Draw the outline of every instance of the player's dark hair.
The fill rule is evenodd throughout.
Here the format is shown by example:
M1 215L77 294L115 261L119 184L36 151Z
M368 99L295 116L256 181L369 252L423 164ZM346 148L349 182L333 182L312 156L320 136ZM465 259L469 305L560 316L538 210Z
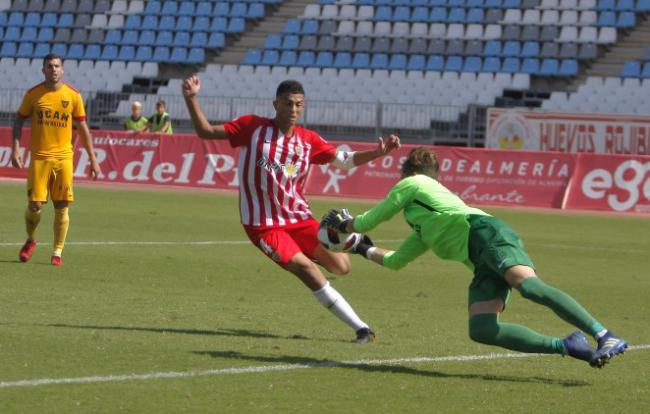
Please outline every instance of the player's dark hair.
M436 153L431 149L423 147L419 147L412 150L403 164L401 168L402 170L402 174L406 177L418 174L427 174L434 173L434 178L437 177L439 169L439 165Z
M304 89L302 84L295 80L285 80L279 84L276 93L276 98L281 96L285 94L300 94L305 95Z
M156 103L156 107L161 106L165 107L166 109L166 102L164 100L160 100Z
M47 63L48 62L56 59L60 60L62 65L63 65L63 59L60 55L51 53L52 54L47 54L43 59L43 67L45 67Z

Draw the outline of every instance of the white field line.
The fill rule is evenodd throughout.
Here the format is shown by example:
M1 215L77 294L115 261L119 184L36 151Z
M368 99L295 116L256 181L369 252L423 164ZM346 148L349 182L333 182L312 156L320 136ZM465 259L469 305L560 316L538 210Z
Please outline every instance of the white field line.
M245 245L251 242L247 240L209 240L205 241L72 241L66 242L66 245L89 246L184 246L227 245ZM608 247L555 244L529 242L528 245L557 249L567 249L593 251L606 251L618 253L645 253L646 251L639 249L619 249ZM23 242L1 242L0 247L11 247L22 246ZM402 243L402 239L381 239L375 241L378 243Z
M365 366L396 366L410 364L418 364L440 362L460 362L494 360L528 358L546 356L551 354L500 353L496 354L425 357L402 358L379 360L362 360L342 362L329 361L313 363L268 365L226 368L196 371L162 372L157 372L141 374L133 374L60 378L48 378L12 381L0 381L0 388L35 387L49 385L102 383L113 382L122 382L140 380L174 379L241 374L255 374L271 372L282 372L303 369L348 367ZM630 346L627 351L644 350L650 349L650 344Z

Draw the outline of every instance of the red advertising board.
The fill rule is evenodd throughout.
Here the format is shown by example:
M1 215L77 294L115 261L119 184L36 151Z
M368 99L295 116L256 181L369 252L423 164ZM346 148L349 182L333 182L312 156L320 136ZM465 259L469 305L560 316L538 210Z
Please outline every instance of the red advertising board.
M479 149L451 147L436 147L440 164L440 181L470 204L606 210L650 213L650 157ZM189 134L166 136L150 134L136 134L120 131L93 131L95 149L103 172L100 182L133 183L166 186L172 185L197 188L237 189L237 167L239 150L232 149L227 141L206 141ZM306 194L376 199L382 198L400 178L400 166L413 146L405 145L399 150L366 165L348 170L341 170L332 165L314 166L310 171L306 186ZM26 169L19 170L11 167L11 129L0 127L0 177L26 177ZM80 181L88 180L88 157L81 145L75 145L75 180ZM373 148L371 143L344 142L337 145L341 150L359 150Z

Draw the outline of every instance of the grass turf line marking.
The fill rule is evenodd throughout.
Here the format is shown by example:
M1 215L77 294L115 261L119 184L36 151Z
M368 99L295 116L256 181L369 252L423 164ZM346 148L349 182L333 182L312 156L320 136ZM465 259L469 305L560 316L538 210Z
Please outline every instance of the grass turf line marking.
M0 381L0 388L34 387L50 385L73 384L84 384L118 382L141 380L173 379L214 376L255 373L260 373L290 371L302 369L371 366L414 364L438 362L460 362L527 358L548 356L552 354L499 353L495 354L449 356L433 357L421 357L373 360L364 360L341 362L327 362L303 364L291 364L238 367L196 371L176 372L156 372L152 373L62 378L46 378L29 380L7 381ZM629 346L628 351L650 349L650 344Z
M231 245L243 245L251 243L247 240L208 240L206 241L74 241L66 242L66 245L91 246L164 246L184 246ZM569 249L593 251L607 251L619 253L643 253L646 251L639 249L616 249L607 247L571 245L542 243L527 242L528 245L558 249ZM11 247L22 246L24 243L8 242L1 242L0 247ZM401 243L404 239L389 239L381 240L376 240L377 243Z

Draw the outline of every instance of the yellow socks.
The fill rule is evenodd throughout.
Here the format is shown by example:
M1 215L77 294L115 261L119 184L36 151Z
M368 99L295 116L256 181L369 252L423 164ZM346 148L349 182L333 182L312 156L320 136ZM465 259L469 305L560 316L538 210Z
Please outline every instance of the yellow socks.
M66 208L55 209L54 226L54 255L60 256L64 246L66 237L68 231L69 223L68 207L64 207Z
M34 240L35 236L36 230L40 221L41 215L41 210L33 211L28 207L25 212L26 231L27 231L29 241L30 240Z

